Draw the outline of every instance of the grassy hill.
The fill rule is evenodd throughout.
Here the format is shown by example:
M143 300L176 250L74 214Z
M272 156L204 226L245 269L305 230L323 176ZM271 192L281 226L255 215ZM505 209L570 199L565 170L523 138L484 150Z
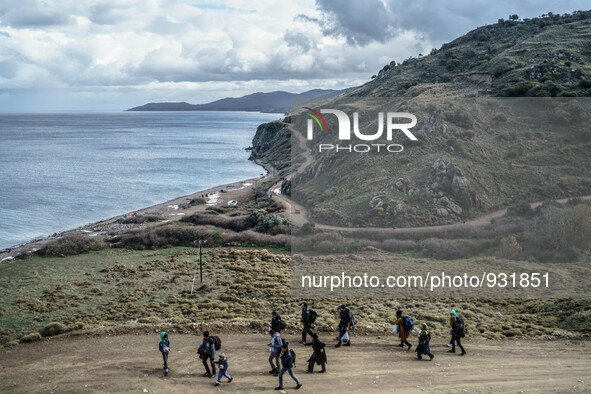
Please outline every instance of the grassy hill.
M591 133L588 128L591 84L591 12L578 12L572 15L543 17L522 21L505 21L476 29L425 56L387 65L369 82L341 96L317 104L316 108L339 108L360 113L360 130L368 135L376 131L377 111L396 110L414 113L419 121L413 132L420 140L410 143L405 139L403 152L395 154L348 154L317 151L317 143L337 144L336 133L317 133L313 142L308 144L314 158L313 165L303 174L293 178L292 196L310 209L314 220L329 224L351 226L419 226L457 222L522 200L533 201L591 194ZM287 133L279 130L271 136L266 129L265 149L257 149L262 139L255 137L255 149L263 159L279 164L285 161ZM305 131L306 112L295 109L291 118L297 130ZM327 114L328 129L337 130L336 117Z

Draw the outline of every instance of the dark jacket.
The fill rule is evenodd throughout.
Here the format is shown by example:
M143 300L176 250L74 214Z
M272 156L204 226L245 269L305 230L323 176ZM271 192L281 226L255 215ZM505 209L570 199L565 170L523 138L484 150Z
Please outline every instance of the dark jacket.
M322 364L327 363L326 351L322 351L322 349L325 349L325 344L317 339L313 339L312 343L307 343L306 346L307 346L311 345L313 349L313 353L308 362L313 361L315 361L317 365L321 365Z
M202 346L205 351L206 356L204 357L213 359L215 356L215 343L213 339L214 338L209 337L207 340L203 338Z
M340 320L339 327L347 327L350 323L351 322L350 320L349 309L345 308L346 309L341 310L340 315Z
M282 330L281 318L280 315L277 315L277 317L272 318L270 325L271 329L276 332L281 332Z
M311 324L310 319L310 313L308 308L304 309L306 310L302 310L301 321L304 325L309 325Z
M168 338L164 339L163 337L159 343L159 351L163 353L165 353L165 348L169 350L170 348L170 343Z
M281 354L281 359L282 367L287 368L293 368L294 364L293 363L293 359L292 359L290 350L287 350L282 356Z
M452 333L453 337L460 338L461 336L461 325L457 318L456 321L453 322L452 328Z

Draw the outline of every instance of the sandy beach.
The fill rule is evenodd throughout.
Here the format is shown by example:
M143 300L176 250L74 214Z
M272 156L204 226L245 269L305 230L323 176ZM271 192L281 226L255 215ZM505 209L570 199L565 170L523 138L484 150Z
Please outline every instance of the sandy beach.
M68 234L76 233L99 237L107 235L112 235L133 229L142 229L149 225L153 225L158 222L144 223L121 223L127 216L160 216L160 223L179 220L183 217L204 211L210 207L226 207L229 201L235 200L238 204L248 201L253 193L253 189L259 182L268 180L272 175L272 168L255 159L255 163L261 166L264 173L263 177L251 178L229 184L223 184L210 188L202 190L131 212L124 212L113 217L76 228L53 234L46 237L38 238L0 251L0 263L8 261L22 254L30 254L41 248L49 242L60 238ZM207 203L188 207L190 200L203 198Z

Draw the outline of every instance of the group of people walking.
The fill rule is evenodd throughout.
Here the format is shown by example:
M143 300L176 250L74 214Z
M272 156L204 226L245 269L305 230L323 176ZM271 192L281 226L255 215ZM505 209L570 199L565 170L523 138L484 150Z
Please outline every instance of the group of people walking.
M272 340L267 344L270 354L268 360L271 367L269 373L278 378L279 384L274 390L283 390L283 375L287 372L296 384L295 390L303 386L294 372L296 354L285 339L281 337L281 331L286 329L287 325L276 311L272 311L269 332ZM325 373L327 364L326 345L320 339L318 333L312 330L317 318L317 312L308 307L307 303L301 303L301 317L302 331L300 344L312 347L312 353L308 360L307 373L313 373L315 364L321 367L320 373ZM219 385L224 376L230 384L233 379L228 372L228 358L224 352L219 353L217 362L215 359L216 351L221 349L221 340L216 336L211 336L206 330L203 334L203 340L197 349L205 369L204 377L212 377L216 375L216 363L218 367L217 379L214 385ZM351 346L351 331L355 326L355 315L343 304L337 308L339 319L339 333L335 347ZM466 355L466 351L461 343L461 338L465 336L466 331L464 321L455 310L451 310L450 315L450 353L456 353L456 345L461 351L460 356ZM407 340L414 330L413 319L404 315L400 308L396 313L394 332L398 333L400 341L399 347L407 347L405 351L410 351L413 345ZM429 356L429 362L435 357L432 353L429 346L431 338L430 328L427 323L422 323L419 331L416 360L421 360L423 355ZM165 375L169 374L168 361L168 355L170 351L170 342L166 332L161 332L160 336L159 349L163 358ZM307 342L308 335L312 338L311 342Z

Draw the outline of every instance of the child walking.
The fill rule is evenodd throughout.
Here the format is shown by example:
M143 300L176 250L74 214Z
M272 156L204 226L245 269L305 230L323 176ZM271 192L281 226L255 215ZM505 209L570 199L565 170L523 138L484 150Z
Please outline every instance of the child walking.
M228 383L229 383L234 379L227 373L228 367L228 360L225 354L226 353L221 352L219 356L219 360L214 363L218 364L218 377L216 383L215 381L215 386L216 386L220 385L222 376L224 376L228 379Z
M419 344L416 349L417 355L416 359L421 361L423 353L424 354L430 357L429 361L433 360L434 356L431 352L429 344L431 339L430 331L428 325L425 323L423 323L421 329L419 337Z
M163 371L164 369L164 374L167 375L169 371L168 364L167 365L168 356L170 349L170 344L167 333L163 331L160 334L159 350L162 354L164 364Z

